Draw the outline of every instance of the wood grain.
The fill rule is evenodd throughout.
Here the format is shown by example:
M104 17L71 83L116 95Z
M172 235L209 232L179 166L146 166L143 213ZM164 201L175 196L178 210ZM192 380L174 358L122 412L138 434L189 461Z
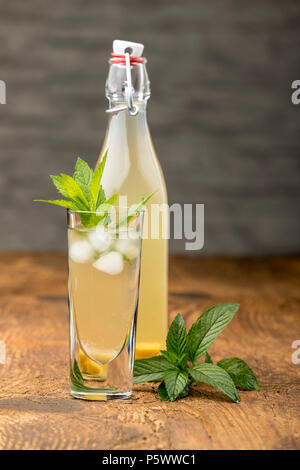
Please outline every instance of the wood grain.
M300 337L300 293L299 289L300 271L300 258L236 259L201 259L172 258L170 262L170 321L179 310L184 315L188 326L207 307L221 302L236 301L241 303L240 312L210 350L214 360L233 355L241 356L253 367L261 382L261 392L239 392L241 401L238 405L231 403L219 393L208 386L195 385L190 397L173 403L160 402L154 392L156 384L136 385L132 399L120 402L89 402L73 399L68 392L67 265L63 254L1 253L0 259L0 339L6 342L7 360L5 365L0 365L0 449L294 449L300 447L299 420L300 365L294 365L291 360L292 342Z

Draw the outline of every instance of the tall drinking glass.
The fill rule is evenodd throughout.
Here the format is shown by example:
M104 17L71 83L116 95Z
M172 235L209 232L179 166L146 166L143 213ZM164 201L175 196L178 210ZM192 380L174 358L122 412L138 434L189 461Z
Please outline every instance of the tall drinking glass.
M102 400L126 398L132 394L132 376L134 360L137 311L139 284L143 221L143 212L128 213L127 209L117 210L113 208L108 212L102 213L67 210L68 231L69 287L70 353L70 387L71 395L77 398L93 400Z

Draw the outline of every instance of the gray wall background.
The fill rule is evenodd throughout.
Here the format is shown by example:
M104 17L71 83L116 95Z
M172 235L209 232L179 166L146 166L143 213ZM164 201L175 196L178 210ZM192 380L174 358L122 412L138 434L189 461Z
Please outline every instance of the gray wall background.
M96 0L0 0L0 78L7 83L7 105L0 105L0 249L64 250L66 245L65 234L65 215L61 209L31 203L34 198L54 198L55 192L47 176L62 171L70 173L73 168L76 156L80 155L92 165L96 162L106 127L104 84L107 72L107 63L113 38L144 42L152 88L152 97L149 103L149 121L155 146L165 174L170 202L205 203L205 254L260 254L300 252L299 187L300 165L300 108L291 104L291 82L300 77L300 2L296 0L218 0ZM171 242L172 251L183 251L183 242Z

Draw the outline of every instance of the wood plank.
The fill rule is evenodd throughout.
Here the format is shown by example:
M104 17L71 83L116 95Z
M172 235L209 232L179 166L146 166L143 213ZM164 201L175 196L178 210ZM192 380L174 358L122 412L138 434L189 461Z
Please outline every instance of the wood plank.
M174 403L160 402L154 392L156 384L138 385L130 400L118 402L89 402L73 399L68 393L68 338L67 315L67 263L64 254L1 253L0 261L0 339L6 342L7 360L5 365L0 365L0 449L252 449L294 449L300 447L299 420L300 365L294 365L291 360L291 343L300 337L299 303L300 258L233 259L187 258L178 257L170 259L170 321L179 310L184 316L189 326L206 307L222 302L236 301L241 303L240 312L210 350L214 359L236 355L249 362L258 375L262 386L260 392L239 392L241 403L233 404L212 388L200 385L194 386L191 396Z

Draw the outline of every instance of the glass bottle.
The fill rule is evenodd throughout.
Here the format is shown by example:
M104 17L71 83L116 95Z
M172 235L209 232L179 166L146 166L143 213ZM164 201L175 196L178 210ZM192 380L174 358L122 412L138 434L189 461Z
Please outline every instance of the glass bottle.
M122 41L114 41L112 57L109 61L110 66L106 86L106 96L109 101L109 121L104 141L97 164L98 166L107 148L108 155L102 181L107 198L117 191L121 202L123 195L127 197L124 205L130 205L137 202L150 193L155 192L153 196L147 203L147 210L150 217L152 204L167 204L167 195L164 177L153 146L147 121L147 102L150 97L150 85L146 68L146 59L142 57L143 45ZM143 358L158 354L160 350L165 348L168 318L168 238L163 236L163 224L159 225L158 238L152 239L149 233L151 221L148 225L148 239L144 239L143 243L136 346L136 358ZM126 109L128 90L132 101L130 110Z

